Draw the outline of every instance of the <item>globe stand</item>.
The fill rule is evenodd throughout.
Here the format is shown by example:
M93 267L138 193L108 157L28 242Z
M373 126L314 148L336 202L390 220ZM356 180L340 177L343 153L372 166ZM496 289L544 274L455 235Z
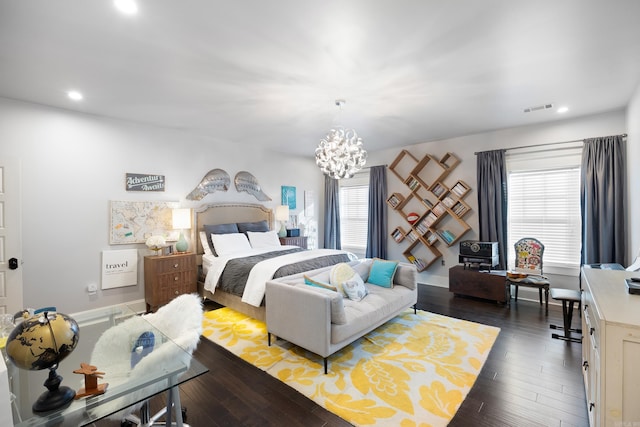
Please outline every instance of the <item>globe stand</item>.
M43 393L32 406L32 410L35 412L45 412L57 409L64 406L74 399L76 393L74 390L66 386L60 386L63 378L56 373L57 364L50 368L48 379L42 384L49 390Z

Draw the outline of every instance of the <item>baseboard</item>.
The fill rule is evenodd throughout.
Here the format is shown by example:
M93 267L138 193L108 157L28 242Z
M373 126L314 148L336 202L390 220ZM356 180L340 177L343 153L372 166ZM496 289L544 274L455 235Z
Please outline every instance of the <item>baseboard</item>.
M144 299L138 299L140 300L135 300L112 305L104 306L98 308L77 312L69 315L72 317L76 316L81 317L90 317L94 314L98 314L109 308L121 306L125 305L130 307L135 313L141 314L146 312L146 303Z

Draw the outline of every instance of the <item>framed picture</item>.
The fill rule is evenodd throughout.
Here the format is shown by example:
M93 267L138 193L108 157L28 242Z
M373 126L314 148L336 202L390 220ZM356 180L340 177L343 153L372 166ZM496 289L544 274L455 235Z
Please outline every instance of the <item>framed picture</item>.
M304 193L304 215L309 218L314 216L314 212L315 196L314 192L310 190L305 190Z
M172 219L172 209L178 207L178 202L150 201L110 201L110 210L109 244L113 245L122 244L145 243L146 239L152 235L162 235L167 240L177 240L177 232L173 230Z
M127 249L125 250L106 250L102 251L102 289L107 289L135 285L137 284L138 249Z
M290 210L296 209L296 188L293 186L281 186L281 204L288 206Z

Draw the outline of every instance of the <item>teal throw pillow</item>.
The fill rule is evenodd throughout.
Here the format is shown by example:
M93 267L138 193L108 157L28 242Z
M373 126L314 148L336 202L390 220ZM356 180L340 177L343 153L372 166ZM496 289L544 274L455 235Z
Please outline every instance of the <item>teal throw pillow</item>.
M389 288L393 288L393 279L398 265L398 261L390 261L379 259L375 259L372 264L369 274L368 283L383 287Z
M303 276L304 278L305 284L310 286L322 288L337 292L337 288L327 283L322 282L311 278L311 277L305 275Z

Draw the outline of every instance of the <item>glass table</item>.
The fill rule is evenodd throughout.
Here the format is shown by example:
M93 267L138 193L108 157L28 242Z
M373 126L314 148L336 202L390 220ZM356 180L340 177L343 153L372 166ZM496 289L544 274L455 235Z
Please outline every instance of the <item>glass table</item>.
M97 366L97 371L105 372L104 379L98 379L99 384L105 382L109 384L104 394L77 399L64 407L44 413L33 412L32 405L46 389L43 385L49 374L49 370L30 371L17 368L8 360L7 364L10 390L16 396L12 403L14 426L84 426L113 414L136 403L142 402L157 394L168 391L167 406L167 414L171 414L171 406L175 407L176 424L182 426L182 415L180 407L179 385L207 372L207 368L189 355L179 346L159 330L139 316L127 305L105 308L83 313L71 315L79 325L80 335L77 346L71 354L61 362L57 369L57 374L63 377L62 385L77 390L84 387L84 376L72 372L81 368L81 363L91 363L91 355L96 344L104 332L129 320L123 327L128 329L132 321L139 325L142 321L144 329L153 333L155 340L153 351L144 357L148 357L157 351L171 356L160 359L162 362L139 371L129 377L127 372L112 383L109 376L109 367ZM135 339L128 346L134 345Z

